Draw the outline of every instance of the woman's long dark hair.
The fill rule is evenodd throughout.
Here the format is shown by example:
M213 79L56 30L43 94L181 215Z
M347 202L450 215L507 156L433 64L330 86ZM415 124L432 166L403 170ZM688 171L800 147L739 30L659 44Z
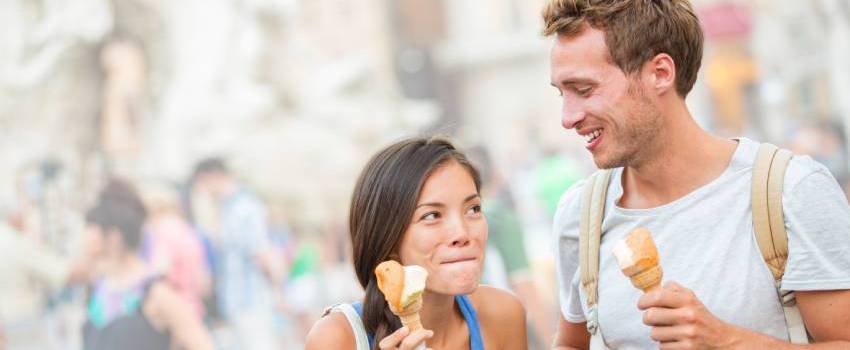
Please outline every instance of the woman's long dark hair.
M454 160L467 169L475 184L477 192L480 188L480 179L477 171L466 158L450 141L440 138L413 138L400 141L385 148L372 157L359 176L352 196L349 214L349 226L352 243L355 272L360 283L365 289L362 318L367 332L374 335L373 349L378 349L377 342L401 327L400 321L390 310L383 295L378 288L374 270L379 263L397 257L399 246L413 216L418 198L425 181L434 169Z

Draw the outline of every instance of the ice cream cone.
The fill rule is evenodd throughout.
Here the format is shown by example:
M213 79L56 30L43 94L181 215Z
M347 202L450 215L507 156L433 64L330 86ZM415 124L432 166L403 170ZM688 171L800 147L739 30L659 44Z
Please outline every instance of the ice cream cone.
M411 332L422 329L419 313L422 307L422 295L427 277L427 271L417 265L403 266L397 262L390 260L381 263L376 267L375 272L379 288L384 295L391 311L400 318L403 325L408 327Z
M647 292L660 287L663 275L663 271L659 263L658 252L650 233L646 228L637 228L629 233L624 239L615 246L614 253L623 272L631 281L634 286L642 291Z
M421 309L422 305L422 300L421 296L418 298L409 305L398 312L393 311L400 318L402 325L408 327L409 331L413 332L417 330L423 329L420 319L419 313Z

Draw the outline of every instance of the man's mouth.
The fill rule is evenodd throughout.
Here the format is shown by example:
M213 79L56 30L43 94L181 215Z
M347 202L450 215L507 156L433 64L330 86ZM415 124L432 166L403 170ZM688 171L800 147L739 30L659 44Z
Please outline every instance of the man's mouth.
M588 145L592 143L597 139L598 139L601 134L603 129L597 129L583 136L586 140L586 142Z

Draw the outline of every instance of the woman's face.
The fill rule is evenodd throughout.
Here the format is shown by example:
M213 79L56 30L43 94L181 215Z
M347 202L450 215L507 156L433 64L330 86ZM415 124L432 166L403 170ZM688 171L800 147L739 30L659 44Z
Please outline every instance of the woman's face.
M416 209L401 244L399 254L402 265L420 265L429 272L426 289L435 293L455 295L472 293L477 286L481 276L485 247L488 233L486 220L481 211L481 202L472 177L465 167L453 160L436 168L426 180L419 196Z

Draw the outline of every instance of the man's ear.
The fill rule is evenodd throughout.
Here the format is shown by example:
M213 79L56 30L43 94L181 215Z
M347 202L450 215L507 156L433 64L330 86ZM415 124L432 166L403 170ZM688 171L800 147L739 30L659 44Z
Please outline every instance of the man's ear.
M670 55L663 53L659 53L644 64L642 75L649 84L648 88L652 89L659 95L663 95L669 92L675 92L676 68L675 63Z

